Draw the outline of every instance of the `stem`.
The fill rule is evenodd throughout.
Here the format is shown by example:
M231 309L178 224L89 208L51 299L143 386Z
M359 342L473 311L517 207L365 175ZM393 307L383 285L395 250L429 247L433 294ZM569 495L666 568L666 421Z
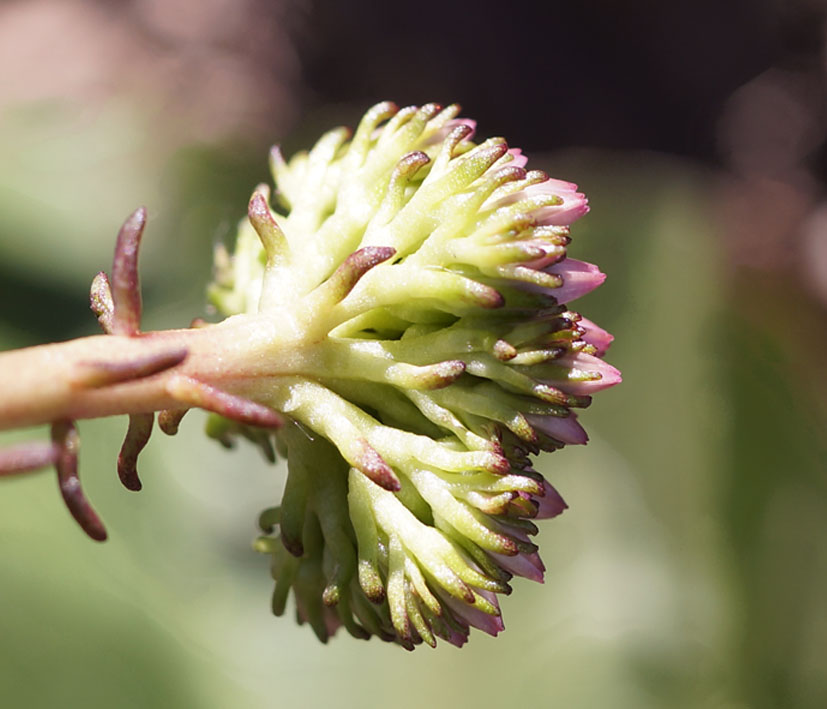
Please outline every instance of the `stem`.
M216 325L201 328L144 333L135 336L101 335L0 353L0 430L50 423L56 421L124 414L138 414L204 404L183 398L177 382L194 380L235 397L246 397L263 377L273 377L288 373L297 359L291 342L275 336L274 319L255 316L236 316Z
M146 219L146 208L140 207L126 220L119 233L110 278L102 271L93 280L89 303L106 335L0 353L0 430L51 423L51 443L32 442L0 452L0 476L16 475L51 464L55 466L61 493L71 514L89 536L98 541L106 540L106 529L84 495L78 474L78 436L74 419L129 414L129 426L118 458L117 473L126 488L137 492L142 487L137 468L137 458L151 436L156 410L163 430L173 435L181 418L191 406L206 409L245 425L260 426L265 435L285 422L281 415L255 398L273 378L293 372L306 359L301 347L307 344L306 334L288 310L262 315L238 315L213 326L200 323L191 329L140 334L141 300L138 272L138 250Z

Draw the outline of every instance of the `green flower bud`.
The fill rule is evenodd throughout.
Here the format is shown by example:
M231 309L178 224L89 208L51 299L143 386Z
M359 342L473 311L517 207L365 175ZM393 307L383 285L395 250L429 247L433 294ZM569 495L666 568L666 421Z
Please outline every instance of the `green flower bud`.
M572 409L589 405L591 393L620 382L619 372L601 360L612 336L568 309L569 302L600 285L605 277L593 266L567 258L570 224L588 211L586 199L574 186L525 169L526 158L499 138L473 143L474 122L457 118L458 106L397 107L385 102L369 110L352 137L344 128L329 132L309 151L285 161L277 148L271 153L277 211L267 187L256 188L232 255L219 246L209 299L223 315L272 315L294 332L298 346L293 374L263 381L254 398L287 416L290 422L274 434L289 463L283 502L264 516L257 548L271 555L276 586L272 609L280 616L292 589L298 614L324 642L341 625L356 637L378 636L409 648L441 638L462 646L472 625L494 635L503 628L496 594L510 593L514 574L542 581L543 567L530 536L538 530L531 520L558 515L567 506L553 487L531 467L531 455L588 440ZM258 442L271 455L270 434L218 418L211 425L213 435L225 442L238 433Z

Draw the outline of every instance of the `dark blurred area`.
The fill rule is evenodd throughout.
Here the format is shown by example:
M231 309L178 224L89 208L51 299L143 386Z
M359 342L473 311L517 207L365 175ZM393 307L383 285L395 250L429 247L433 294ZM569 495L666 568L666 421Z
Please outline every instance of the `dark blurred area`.
M0 491L0 603L19 612L0 614L0 694L14 706L315 706L366 707L376 692L403 707L542 703L576 707L756 709L827 707L827 207L827 5L819 0L533 3L393 3L296 0L5 0L0 9L0 348L11 348L95 332L85 295L94 272L108 267L117 226L138 203L151 208L142 260L147 328L179 326L201 314L213 243L231 239L254 184L268 180L266 150L278 141L289 155L337 124L352 124L375 101L459 103L479 123L478 136L502 135L553 176L578 182L589 197L593 212L575 227L571 254L598 263L610 278L583 306L584 312L618 337L608 357L626 379L583 415L593 439L587 448L555 454L542 462L573 508L542 533L541 548L551 572L544 588L519 584L505 612L509 630L496 641L477 636L465 651L403 654L341 636L323 649L302 629L267 617L268 572L248 550L254 516L276 496L280 477L250 454L214 452L191 421L174 441L152 440L144 466L160 471L137 501L117 488L112 469L119 423L88 423L108 441L84 449L84 475L114 534L103 551L91 547L62 515L50 479L15 480Z
M582 145L608 148L656 150L710 160L717 160L715 126L725 100L736 88L774 64L808 52L810 64L816 64L821 40L816 8L808 8L806 15L786 12L782 4L749 1L673 3L644 0L630 4L617 2L476 4L427 2L415 6L387 3L379 10L376 3L359 1L346 3L316 2L300 46L307 103L370 102L378 95L400 95L405 102L450 101L461 95L464 108L495 135L512 129L515 110L520 110L519 139L525 148L535 151ZM809 42L803 52L801 40Z

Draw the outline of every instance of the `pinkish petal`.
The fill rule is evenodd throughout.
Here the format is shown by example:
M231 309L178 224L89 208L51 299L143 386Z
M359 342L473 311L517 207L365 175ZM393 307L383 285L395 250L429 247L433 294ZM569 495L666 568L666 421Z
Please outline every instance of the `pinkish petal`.
M433 632L439 637L458 648L463 647L468 640L468 633L450 627L447 623L443 623L439 630L433 627Z
M528 261L521 264L523 266L536 270L541 271L547 268L550 264L559 259L559 255L552 253L532 261ZM531 288L531 290L536 290L536 288ZM551 292L549 291L544 291L545 292Z
M577 192L577 185L559 180L547 179L541 182L534 183L495 202L493 208L500 208L530 197L554 195L561 200L560 204L544 207L539 207L532 211L539 225L567 226L585 214L589 211L588 202L584 194ZM520 153L509 165L523 166L526 160ZM514 151L509 149L510 155Z
M508 150L507 154L512 156L513 159L509 162L507 164L508 167L524 167L527 163L527 156L523 155L521 149L517 148L513 148Z
M586 432L577 420L576 415L572 411L568 417L561 417L526 414L526 418L533 427L553 438L563 443L572 444L584 444L589 440Z
M500 615L490 615L451 596L443 595L441 601L450 608L457 617L471 625L493 636L504 630L504 625ZM499 606L495 594L479 589L475 589L476 593L483 597L499 610Z
M542 583L544 579L545 566L536 552L532 554L520 554L516 556L508 556L501 554L489 552L492 558L496 561L499 566L513 574L531 580Z
M468 135L466 139L471 139L476 131L477 122L473 119L461 118L456 118L447 122L445 127L448 134L455 126L462 125L469 127L472 132Z
M586 214L589 210L588 203L584 195L578 195L574 198L566 201L561 205L541 208L536 213L538 220L538 224L546 226L568 226Z
M458 126L466 126L472 130L462 140L471 140L476 129L477 124L475 120L463 118L456 118L448 121L432 135L426 141L425 145L439 145L444 141L454 128Z
M509 536L522 542L531 543L531 536L525 530L506 524L499 524L496 528Z
M527 187L521 191L525 196L548 195L555 195L562 199L562 204L546 207L537 210L536 215L540 224L545 225L565 226L569 225L584 215L589 211L588 201L584 194L577 192L577 184L554 179L549 179L542 182L536 183Z
M596 348L598 357L602 357L606 352L615 337L588 319L581 317L581 319L577 324L586 331L581 339L592 345Z
M598 357L580 352L567 354L555 360L554 365L569 369L568 378L543 380L558 387L569 394L580 395L589 395L615 385L622 381L621 373L617 369Z
M559 288L548 290L549 294L553 295L559 303L568 303L594 290L605 281L606 275L601 272L596 265L570 258L566 258L561 261L545 268L546 273L558 275L563 279L563 285Z
M540 182L536 182L524 188L522 191L523 196L556 195L560 197L564 200L573 198L576 196L584 196L578 192L578 188L576 184L552 178L548 178Z
M556 489L544 480L544 496L534 498L539 506L536 519L546 519L556 517L569 507Z

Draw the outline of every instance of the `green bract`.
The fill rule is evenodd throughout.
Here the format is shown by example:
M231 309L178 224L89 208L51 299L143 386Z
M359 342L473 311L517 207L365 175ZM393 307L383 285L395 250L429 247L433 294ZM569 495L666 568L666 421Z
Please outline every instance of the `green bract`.
M457 118L458 106L397 107L384 102L370 109L353 135L343 127L325 134L312 149L285 162L277 148L271 155L276 194L261 185L250 200L249 220L241 225L233 254L219 247L210 300L223 314L273 314L293 345L288 375L267 378L250 397L287 415L288 423L274 434L211 415L210 434L228 444L240 433L260 444L271 458L274 444L287 458L288 475L282 504L263 513L257 549L271 554L275 589L272 608L280 616L292 588L298 613L324 641L342 624L356 637L378 636L409 648L441 638L461 646L473 625L495 635L503 627L495 594L509 592L513 574L541 581L543 567L531 538L537 530L533 519L560 514L566 503L531 465L530 455L587 440L571 408L588 406L592 393L620 381L618 372L600 359L612 337L568 308L567 303L599 285L604 277L594 266L566 258L570 223L587 211L586 198L574 186L525 167L526 158L499 138L473 143L474 122Z

